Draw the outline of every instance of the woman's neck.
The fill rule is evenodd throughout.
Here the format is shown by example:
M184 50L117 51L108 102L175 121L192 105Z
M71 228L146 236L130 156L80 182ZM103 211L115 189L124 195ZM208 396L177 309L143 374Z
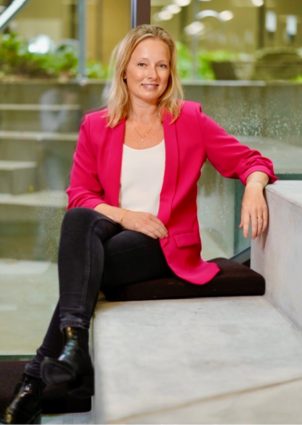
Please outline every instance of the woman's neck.
M132 105L128 115L128 120L131 121L137 121L149 123L155 120L156 120L160 117L159 112L157 105Z

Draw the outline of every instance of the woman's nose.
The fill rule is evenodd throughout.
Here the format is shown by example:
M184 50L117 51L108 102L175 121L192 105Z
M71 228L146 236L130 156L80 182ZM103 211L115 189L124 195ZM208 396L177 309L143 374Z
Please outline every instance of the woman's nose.
M149 66L148 69L148 77L151 78L155 78L153 79L157 78L157 70L155 66Z

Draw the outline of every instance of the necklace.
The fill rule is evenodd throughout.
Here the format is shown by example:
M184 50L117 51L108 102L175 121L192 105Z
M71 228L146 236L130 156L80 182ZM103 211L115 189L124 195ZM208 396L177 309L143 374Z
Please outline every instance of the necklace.
M153 127L152 124L149 129L142 134L135 125L134 128L136 132L140 138L140 142L143 143L148 135L149 135Z

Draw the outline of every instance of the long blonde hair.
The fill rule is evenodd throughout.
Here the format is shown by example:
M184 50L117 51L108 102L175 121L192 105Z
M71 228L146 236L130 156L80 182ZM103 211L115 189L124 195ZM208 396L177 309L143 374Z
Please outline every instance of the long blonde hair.
M134 50L139 43L145 39L150 38L156 38L166 43L170 52L170 75L167 87L165 91L159 100L158 106L161 111L165 110L171 113L174 121L178 116L180 112L181 102L183 98L183 90L177 73L176 64L176 46L174 41L168 33L162 28L158 26L144 24L130 30L115 49L112 55L111 65L113 72L110 88L109 87L107 98L108 113L107 117L109 126L114 127L123 118L128 116L130 105L130 100L126 82L124 80L125 71L131 56Z

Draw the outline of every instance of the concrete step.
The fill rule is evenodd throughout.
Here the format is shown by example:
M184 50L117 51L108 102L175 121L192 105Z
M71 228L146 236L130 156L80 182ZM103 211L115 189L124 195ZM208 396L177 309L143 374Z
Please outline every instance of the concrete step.
M38 189L37 174L37 163L30 161L4 161L0 160L0 193L7 193L15 195L23 193L33 192Z
M5 160L35 161L37 164L37 179L40 189L51 190L64 190L68 183L69 176L73 153L76 143L78 133L38 132L4 131L0 131L0 159Z
M302 417L300 394L302 387L302 336L301 332L264 297L233 297L227 298L214 298L128 302L98 302L93 328L95 377L94 423L153 424L162 424L289 423L301 423Z
M70 82L64 83L57 80L39 80L29 79L31 80L15 81L10 81L0 82L0 103L8 103L27 104L30 98L30 102L39 104L46 98L50 99L52 103L66 103L66 98L69 101L73 100L76 104L79 100L79 92L82 86L77 82Z
M59 234L62 218L64 214L66 203L66 194L62 191L42 191L33 193L17 195L5 194L0 194L0 258L14 258L18 260L35 260L56 261Z
M0 104L0 129L3 130L37 131L54 132L72 132L77 131L80 122L81 114L81 110L79 105L67 104Z
M69 158L71 157L75 147L77 138L77 133L75 132L62 133L58 132L23 131L8 131L0 130L0 158L4 160L37 161L51 153L62 158Z

